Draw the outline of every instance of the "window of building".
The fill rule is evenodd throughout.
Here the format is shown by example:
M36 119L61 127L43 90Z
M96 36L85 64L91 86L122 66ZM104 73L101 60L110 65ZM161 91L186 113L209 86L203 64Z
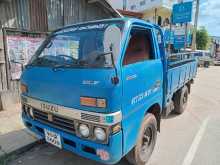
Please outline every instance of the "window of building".
M141 2L140 0L140 6L144 6L146 4L146 0L142 0Z
M127 65L143 61L148 61L146 60L154 59L154 52L151 31L149 30L138 28L134 28L131 32L131 36L129 42L124 58L123 63L123 65Z
M132 5L130 8L132 9L130 10L135 10L136 9L136 5Z

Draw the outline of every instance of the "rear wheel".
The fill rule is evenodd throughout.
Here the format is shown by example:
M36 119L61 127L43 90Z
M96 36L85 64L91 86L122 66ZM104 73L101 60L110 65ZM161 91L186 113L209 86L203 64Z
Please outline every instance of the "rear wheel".
M187 107L188 97L188 90L187 86L185 86L175 94L174 101L174 112L178 114L182 114L186 108Z
M157 123L156 119L154 115L149 113L145 117L140 130L136 146L128 153L126 157L128 161L132 164L137 165L145 165L148 161L152 153L156 142L157 134Z

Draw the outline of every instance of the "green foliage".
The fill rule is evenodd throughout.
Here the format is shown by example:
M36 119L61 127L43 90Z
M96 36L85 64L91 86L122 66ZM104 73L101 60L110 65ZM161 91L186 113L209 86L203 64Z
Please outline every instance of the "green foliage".
M207 30L206 31L205 27L201 27L198 31L197 29L196 37L196 41L197 49L202 50L207 50L210 42L210 40Z

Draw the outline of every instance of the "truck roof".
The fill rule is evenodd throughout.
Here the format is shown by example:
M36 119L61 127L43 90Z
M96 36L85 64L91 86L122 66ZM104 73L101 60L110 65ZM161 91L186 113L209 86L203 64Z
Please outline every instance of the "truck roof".
M83 22L69 25L65 26L54 31L55 32L56 32L66 29L76 26L83 25L98 23L103 23L107 22L120 21L127 23L133 24L134 23L138 23L147 25L151 27L155 26L159 26L158 25L151 23L148 22L142 19L132 18L125 17L121 18L118 18L104 19L92 21Z

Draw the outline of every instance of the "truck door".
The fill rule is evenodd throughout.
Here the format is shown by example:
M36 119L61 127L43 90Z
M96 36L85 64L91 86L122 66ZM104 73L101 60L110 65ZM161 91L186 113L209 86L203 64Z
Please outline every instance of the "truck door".
M135 143L142 120L146 111L152 104L157 103L162 104L162 91L163 69L162 62L159 56L158 50L158 46L154 46L158 43L155 38L153 30L149 28L137 26L131 28L129 40L127 44L126 50L122 62L122 70L123 90L123 94L122 109L125 120L123 120L124 136L124 146L125 152L131 149Z

